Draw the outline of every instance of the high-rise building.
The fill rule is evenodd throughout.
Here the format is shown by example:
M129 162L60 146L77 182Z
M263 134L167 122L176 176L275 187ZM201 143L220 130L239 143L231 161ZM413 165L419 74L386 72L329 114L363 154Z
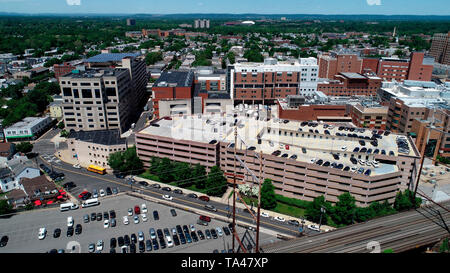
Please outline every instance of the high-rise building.
M140 111L144 106L147 101L146 87L148 78L144 61L137 59L135 55L131 54L101 54L85 60L89 69L83 70L75 70L59 78L63 99L63 105L64 121L68 129L81 130L87 131L92 130L119 129L122 134L129 129L132 123L139 119Z
M127 20L127 26L134 26L136 23L135 19L129 18Z
M433 35L431 46L429 53L433 57L436 62L441 64L450 65L450 30L447 34L443 33L437 33Z
M210 28L210 20L206 19L196 19L194 22L194 28Z

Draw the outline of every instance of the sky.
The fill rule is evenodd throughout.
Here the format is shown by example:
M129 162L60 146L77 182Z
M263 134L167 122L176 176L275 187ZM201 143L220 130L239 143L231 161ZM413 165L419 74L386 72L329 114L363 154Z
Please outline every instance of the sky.
M450 7L449 0L323 0L0 0L0 12L35 13L97 13L134 14L138 13L155 14L190 13L231 13L235 14L246 13L271 14L370 14L399 15L450 15Z

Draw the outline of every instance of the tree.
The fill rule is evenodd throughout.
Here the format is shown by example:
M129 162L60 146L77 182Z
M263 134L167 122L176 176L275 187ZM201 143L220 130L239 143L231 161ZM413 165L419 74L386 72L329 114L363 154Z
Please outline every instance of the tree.
M192 171L192 178L195 178L195 182L196 188L200 189L204 189L206 186L206 179L207 181L206 172L206 167L197 163Z
M194 183L193 181L188 179L192 178L192 174L191 169L188 163L184 162L174 162L173 165L173 175L174 181L177 181L177 185L183 187L187 187L193 184Z
M206 194L210 195L211 196L220 196L225 192L227 187L227 183L226 179L223 174L223 173L218 166L213 166L210 171L207 178L206 183Z
M0 200L0 215L2 215L10 213L13 211L12 206L6 201L8 200Z
M401 211L408 210L415 207L416 208L420 207L420 205L422 201L420 198L415 198L416 202L415 201L416 205L414 207L414 198L413 194L410 190L406 189L403 194L400 190L397 194L394 203L394 209L398 211Z
M16 149L17 151L25 154L31 152L33 148L33 144L32 144L29 142L22 142L16 145Z
M163 56L161 52L150 52L145 58L146 64L148 65L152 65L159 61L163 60Z
M161 182L166 183L173 181L173 174L170 170L174 169L173 168L173 165L169 158L162 158L159 165L158 166L155 174L159 177Z
M336 224L341 225L348 225L353 223L355 211L356 209L355 199L354 197L350 195L351 194L347 192L338 196L338 201L333 208L332 212L331 217Z
M261 188L261 207L264 209L274 209L277 205L277 203L275 193L275 188L272 183L273 182L269 179L265 179Z
M362 208L358 207L355 211L355 215L354 220L357 222L364 222L369 220L375 217L375 212L373 208L371 207Z
M143 164L137 155L135 146L128 148L125 152L118 151L120 152L111 153L108 159L108 164L113 170L128 174L131 174L139 172L143 169Z
M326 201L325 200L324 196L319 196L315 198L314 198L313 202L310 203L306 209L305 213L308 220L318 223L319 223L322 219L321 224L327 224L328 221L327 216L331 211L331 203L330 203ZM321 213L321 208L325 208L326 212L324 212L321 218L322 211Z

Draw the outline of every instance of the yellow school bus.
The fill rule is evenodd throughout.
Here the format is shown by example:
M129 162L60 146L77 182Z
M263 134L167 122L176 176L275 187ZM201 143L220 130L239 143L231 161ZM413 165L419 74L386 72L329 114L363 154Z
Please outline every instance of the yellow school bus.
M106 175L106 170L105 168L94 165L88 165L90 166L86 169L89 171L104 175L105 173Z

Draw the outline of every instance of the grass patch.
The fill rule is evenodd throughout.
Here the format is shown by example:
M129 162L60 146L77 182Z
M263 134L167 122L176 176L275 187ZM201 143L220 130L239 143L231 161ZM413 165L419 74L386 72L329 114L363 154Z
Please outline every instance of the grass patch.
M154 181L160 182L160 181L159 177L153 174L151 174L148 170L143 173L139 174L138 176L142 178L147 179Z
M298 218L304 218L305 214L305 209L293 206L290 206L280 202L277 202L277 206L272 210L275 212L287 215Z

